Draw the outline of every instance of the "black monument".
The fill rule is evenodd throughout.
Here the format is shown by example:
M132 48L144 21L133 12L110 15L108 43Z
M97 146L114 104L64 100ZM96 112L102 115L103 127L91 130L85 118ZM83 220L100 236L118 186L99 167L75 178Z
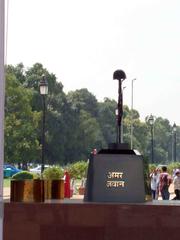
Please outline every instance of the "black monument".
M111 202L134 203L145 202L144 169L142 156L136 154L134 150L129 149L128 144L121 142L121 127L123 112L122 80L123 82L126 78L126 74L121 70L116 70L113 75L113 79L119 81L118 97L117 114L117 135L115 143L110 143L107 149L102 149L96 154L91 154L88 170L87 182L85 196L83 201L100 202Z

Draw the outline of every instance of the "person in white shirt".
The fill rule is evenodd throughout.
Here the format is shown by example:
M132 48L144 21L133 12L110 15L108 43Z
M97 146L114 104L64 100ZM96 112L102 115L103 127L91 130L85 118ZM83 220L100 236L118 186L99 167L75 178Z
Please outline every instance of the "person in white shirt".
M159 177L158 170L156 169L150 174L151 182L151 187L152 199L154 200L158 198L158 191L159 181Z
M178 168L175 173L175 176L173 181L174 185L174 191L176 196L172 199L175 200L180 200L180 171Z

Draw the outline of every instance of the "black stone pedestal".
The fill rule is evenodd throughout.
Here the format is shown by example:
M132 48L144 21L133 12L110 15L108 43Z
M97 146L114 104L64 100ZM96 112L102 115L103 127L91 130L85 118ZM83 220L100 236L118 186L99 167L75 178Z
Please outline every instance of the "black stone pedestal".
M145 201L145 195L143 163L143 159L141 155L136 155L133 150L123 149L102 149L99 153L95 155L90 159L87 180L87 186L84 201L101 202L110 202L133 203L139 203Z

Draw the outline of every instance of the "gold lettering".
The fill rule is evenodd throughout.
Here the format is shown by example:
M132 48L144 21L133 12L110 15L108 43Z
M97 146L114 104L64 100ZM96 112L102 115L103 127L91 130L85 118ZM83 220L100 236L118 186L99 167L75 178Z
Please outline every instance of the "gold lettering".
M117 181L112 181L112 187L117 187Z
M108 172L107 177L109 179L113 178L112 177L112 172Z
M121 178L121 180L123 176L123 172L108 172L107 177L109 179L114 178L118 179Z
M124 181L107 181L106 185L108 188L111 187L109 188L113 187L117 188L118 187L124 187L125 183Z
M106 186L108 187L112 187L112 181L107 181Z
M107 174L107 178L110 179L106 182L106 186L109 188L114 188L123 187L124 189L125 183L126 182L121 180L120 182L118 179L122 179L123 177L123 172L117 172L113 171L115 172L108 172ZM113 180L113 179L117 179L118 180Z
M117 179L121 178L122 180L123 173L121 172L114 172L114 178L118 178Z
M124 181L119 181L119 186L124 187L125 183Z

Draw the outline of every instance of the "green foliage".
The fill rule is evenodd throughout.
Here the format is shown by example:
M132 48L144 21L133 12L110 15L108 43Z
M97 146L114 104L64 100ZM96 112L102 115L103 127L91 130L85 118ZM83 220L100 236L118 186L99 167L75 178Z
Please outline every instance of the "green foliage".
M34 175L31 173L27 171L22 171L20 172L19 172L13 175L12 178L12 179L17 180L23 180L34 179Z
M39 63L34 64L31 68L25 69L22 63L15 66L10 65L6 67L5 130L5 162L20 164L21 162L25 167L29 163L40 163L40 157L42 129L42 101L39 91L39 82L44 74L48 82L49 93L46 97L46 118L45 135L46 139L45 156L45 163L50 164L57 164L64 165L70 163L76 162L80 159L88 159L93 148L99 149L106 148L108 144L116 141L116 123L115 110L117 107L117 101L105 97L104 101L98 102L95 96L85 88L71 91L67 94L64 93L62 83L57 80L55 74L51 73ZM149 160L151 159L151 129L148 123L148 116L144 122L140 120L140 116L137 110L131 111L128 106L124 106L123 123L123 129L124 141L130 144L131 130L131 116L133 116L133 147ZM154 160L155 164L167 164L172 161L173 153L173 142L172 127L167 119L156 117L153 129L154 137ZM180 161L180 141L177 141L177 157L177 161ZM180 133L180 127L177 126L177 140Z
M97 117L98 109L98 105L96 97L85 88L82 89L74 91L70 91L68 94L68 101L74 106L72 107L76 108L80 110L78 111L83 110L87 112L93 117Z
M47 180L56 180L60 179L64 176L64 172L62 168L58 167L50 167L46 169L45 169L43 173L43 178Z
M78 162L71 164L70 163L67 167L67 171L69 172L71 178L77 179L81 179L86 177L87 174L88 162L82 161L78 161Z
M153 164L149 164L149 171L150 173L154 171L157 167L157 165Z
M4 187L8 187L9 188L10 187L10 183L11 179L10 178L6 179L4 177L3 186Z
M116 128L115 111L116 107L117 109L117 104L115 100L112 100L108 98L106 98L105 97L104 102L100 102L98 108L99 112L98 113L98 120L103 137L102 145L105 147L107 147L108 143L115 142L116 140Z
M173 172L173 170L178 169L180 169L180 162L172 162L168 164L149 164L149 172L153 172L153 170L157 169L155 168L160 168L158 169L162 170L162 167L165 166L167 167L167 170L169 174L172 174Z
M37 156L39 149L39 143L38 139L37 130L39 123L40 117L40 113L32 111L31 105L32 95L32 90L24 88L20 81L16 77L16 70L13 75L12 69L7 68L6 73L6 95L5 118L5 162L16 163L20 162L25 163L31 162Z
M148 163L148 160L145 156L143 160L144 160L144 175L145 187L145 191L146 195L151 195L151 191L150 182L149 174L151 171L150 172L150 167Z
M172 174L173 172L173 170L178 169L180 169L180 162L173 162L169 164L168 164L167 168L169 173Z
M72 162L76 161L80 159L87 159L90 153L93 148L101 148L104 141L103 135L97 118L98 112L98 105L97 100L94 95L93 95L86 89L81 89L73 92L69 92L67 96L67 106L70 106L69 111L66 116L66 144L65 159L69 159L64 161L65 163ZM68 124L70 126L67 128Z

